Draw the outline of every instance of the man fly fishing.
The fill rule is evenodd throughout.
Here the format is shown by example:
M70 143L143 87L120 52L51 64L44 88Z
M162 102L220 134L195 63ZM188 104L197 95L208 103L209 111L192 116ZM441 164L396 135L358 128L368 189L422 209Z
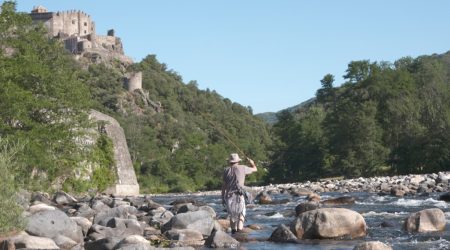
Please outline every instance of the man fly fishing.
M253 160L247 157L247 159L251 167L244 165L240 165L239 163L241 160L237 153L232 153L228 160L229 166L225 169L223 174L222 197L222 204L225 205L230 219L230 225L233 233L240 231L243 229L245 219L246 211L244 192L246 192L243 189L245 181L245 176L257 171L257 168Z

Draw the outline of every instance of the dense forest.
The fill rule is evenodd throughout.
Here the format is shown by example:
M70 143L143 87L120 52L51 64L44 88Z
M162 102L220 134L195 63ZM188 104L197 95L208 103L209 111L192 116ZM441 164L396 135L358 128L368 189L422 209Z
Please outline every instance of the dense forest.
M422 56L416 58L404 57L392 63L386 62L354 61L350 62L344 76L345 82L339 87L334 87L334 75L326 74L321 81L322 87L317 91L315 102L294 112L284 111L278 114L278 122L272 128L274 140L269 179L275 182L288 182L340 176L349 177L419 173L430 173L450 169L450 52L442 55Z

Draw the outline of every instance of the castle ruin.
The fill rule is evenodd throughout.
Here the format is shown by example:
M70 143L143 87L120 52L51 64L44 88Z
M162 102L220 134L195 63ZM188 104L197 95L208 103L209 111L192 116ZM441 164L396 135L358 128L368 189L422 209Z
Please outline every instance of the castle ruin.
M64 44L65 49L74 54L76 58L83 57L88 58L89 62L96 63L108 61L116 59L125 65L132 65L132 60L124 54L122 42L120 38L115 36L115 31L112 29L108 30L106 36L96 34L95 24L89 15L81 11L77 11L73 10L67 11L49 12L44 6L38 6L33 8L30 14L33 21L43 23L47 29L50 36L61 40ZM142 89L142 72L132 72L127 75L125 81L128 91L132 92L137 89Z
M99 58L106 60L113 58L127 64L132 64L132 59L124 55L122 43L120 38L115 36L113 30L108 30L108 35L104 36L96 34L95 24L92 20L90 16L83 12L74 10L66 11L50 12L45 8L41 6L37 6L31 11L30 16L34 22L42 22L47 29L50 36L63 40L65 48L73 54L78 55L83 55L89 57L94 60L100 61Z

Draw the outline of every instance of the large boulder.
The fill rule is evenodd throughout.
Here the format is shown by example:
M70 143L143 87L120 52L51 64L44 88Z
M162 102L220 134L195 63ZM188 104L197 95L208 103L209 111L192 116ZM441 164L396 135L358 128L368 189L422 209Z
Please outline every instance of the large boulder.
M213 248L228 248L237 249L239 246L239 241L238 241L226 233L222 231L214 231L211 235L206 242L206 246Z
M426 209L410 215L405 222L405 229L409 232L417 232L421 233L426 232L443 231L446 224L446 220L445 215L443 211L437 208L432 208L430 209Z
M28 223L26 227L27 232L32 235L51 238L55 238L56 236L61 235L65 236L73 240L78 243L83 242L83 236L81 228L64 213L58 210L52 211L45 211L39 212L34 214L28 218Z
M55 243L52 239L44 237L31 236L24 232L21 232L21 233L13 237L7 239L2 242L0 242L0 249L18 249L22 248L31 249L60 249Z
M161 231L163 233L172 229L191 229L196 230L200 232L205 236L209 236L211 233L214 226L214 221L211 215L208 211L202 210L198 211L178 214L171 218L171 220L162 226Z
M269 241L278 242L296 242L297 240L297 238L286 225L282 224L281 225L277 227L277 228L271 235L269 239Z
M379 241L371 241L369 242L364 242L357 245L352 249L354 250L392 250L392 247L389 246Z
M299 215L291 225L291 231L300 239L325 239L356 238L365 236L367 232L367 227L364 218L358 212L343 208L322 208L305 212Z

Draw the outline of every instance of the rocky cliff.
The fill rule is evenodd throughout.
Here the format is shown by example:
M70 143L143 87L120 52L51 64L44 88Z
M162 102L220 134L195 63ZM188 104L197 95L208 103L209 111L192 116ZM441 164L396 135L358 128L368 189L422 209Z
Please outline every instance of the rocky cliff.
M107 134L108 137L112 140L114 147L114 158L116 163L116 167L118 179L116 184L108 189L106 193L111 193L117 195L139 195L139 186L132 163L124 132L119 123L113 118L105 114L95 110L91 110L89 115L91 120L97 122L100 131Z

